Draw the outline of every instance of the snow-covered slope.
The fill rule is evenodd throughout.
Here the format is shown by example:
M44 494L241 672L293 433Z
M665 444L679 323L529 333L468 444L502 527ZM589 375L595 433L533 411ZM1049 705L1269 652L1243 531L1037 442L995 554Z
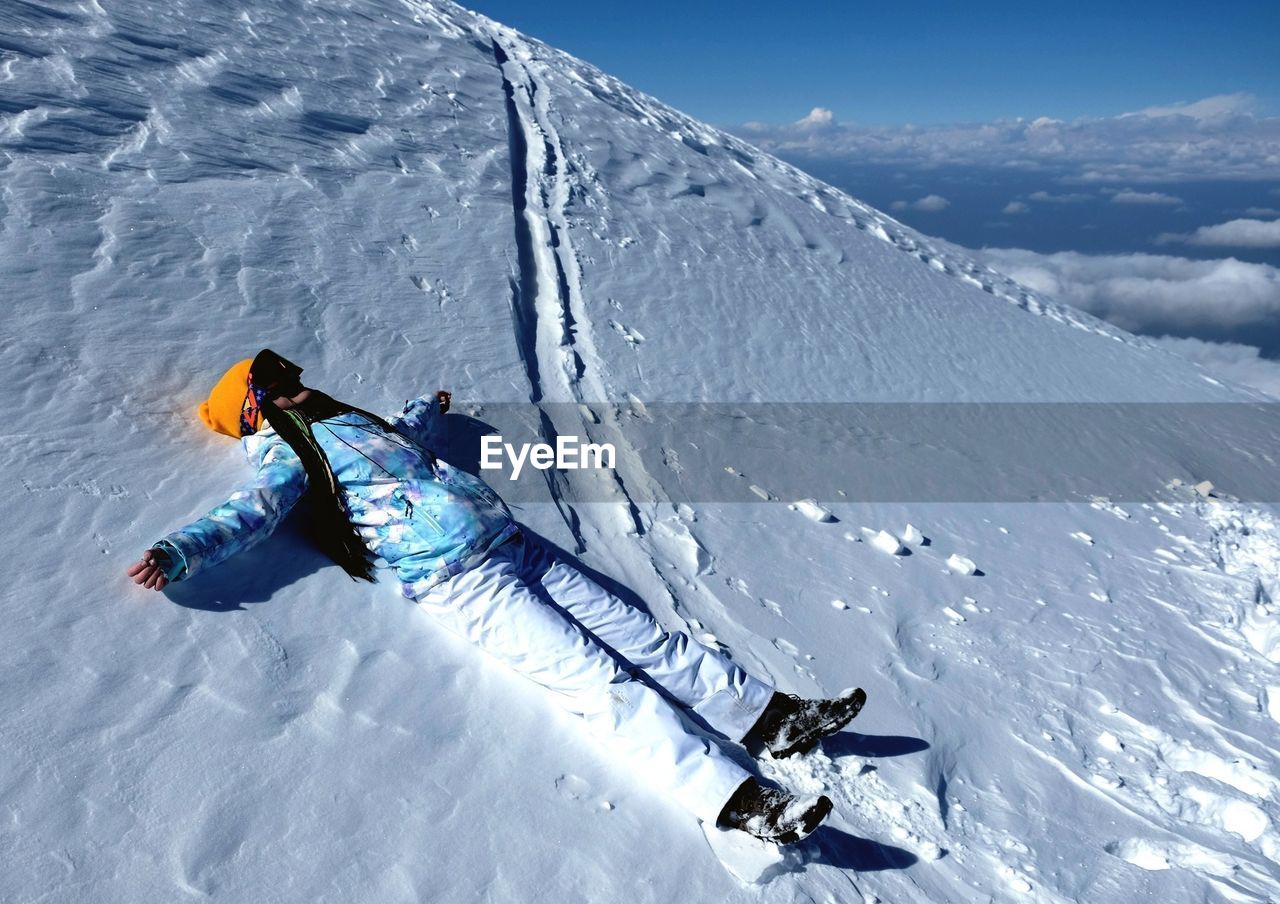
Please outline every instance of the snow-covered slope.
M1224 478L1212 453L1117 460L1134 489L1131 500L1060 503L784 503L649 502L680 485L679 446L648 466L627 413L660 402L1242 402L1252 397L1207 378L1197 367L1017 285L965 256L568 56L445 2L66 4L22 1L0 6L0 286L4 289L6 641L0 651L0 883L6 901L619 900L1260 900L1280 895L1278 525L1269 509L1212 499L1166 482ZM150 541L216 502L246 474L237 447L199 426L193 409L226 366L266 345L291 356L333 395L381 410L443 385L478 419L497 403L538 403L542 431L620 437L620 466L607 505L587 476L555 478L518 515L672 625L685 625L790 692L816 695L862 683L871 699L857 726L802 761L761 767L794 787L823 788L838 801L831 823L799 852L808 865L751 888L724 871L690 817L605 760L540 692L493 668L383 585L355 586L290 532L162 597L135 589L122 571ZM774 496L816 466L799 455L747 472L727 441L713 451L748 484ZM1221 447L1271 468L1274 435L1265 421L1222 438ZM627 402L598 425L573 402ZM906 542L898 555L877 548L880 530Z

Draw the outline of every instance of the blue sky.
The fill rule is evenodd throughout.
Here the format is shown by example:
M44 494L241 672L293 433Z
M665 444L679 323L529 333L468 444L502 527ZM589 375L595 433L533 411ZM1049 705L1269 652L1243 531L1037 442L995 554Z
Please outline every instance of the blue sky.
M526 0L473 0L466 5L580 57L700 119L722 126L754 120L777 123L799 119L816 105L830 109L842 120L867 124L952 122L1022 116L1068 118L1108 115L1214 95L1244 92L1254 95L1263 112L1280 112L1280 2L1176 3L1033 3L990 0L984 3L780 3L745 0L732 4L667 0L606 4L573 0L529 4Z

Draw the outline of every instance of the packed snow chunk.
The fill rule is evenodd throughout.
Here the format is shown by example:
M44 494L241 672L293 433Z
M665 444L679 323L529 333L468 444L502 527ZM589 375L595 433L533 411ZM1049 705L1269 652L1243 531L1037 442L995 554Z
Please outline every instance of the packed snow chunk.
M976 564L969 558L956 554L952 554L946 561L946 567L952 571L959 574L969 576L976 574L977 570Z
M1262 701L1267 712L1274 721L1280 723L1280 686L1269 686L1264 689Z
M779 876L792 871L803 865L803 856L796 846L780 846L759 840L742 831L721 828L703 823L701 827L712 851L730 873L743 882L750 885L762 885Z
M944 852L942 848L936 843L929 841L924 841L916 847L916 853L922 861L931 862L941 859Z
M1213 753L1197 749L1183 742L1163 745L1160 751L1162 758L1172 767L1180 772L1192 772L1231 786L1253 798L1267 798L1275 791L1280 783L1265 770L1242 758L1228 760Z
M816 522L833 522L837 520L833 514L814 499L808 498L796 502L789 507Z
M839 599L831 600L831 605L835 608L841 610L846 610L849 608L847 603L844 601Z
M1109 853L1126 861L1135 866L1148 871L1161 871L1170 869L1171 865L1165 854L1158 845L1153 842L1142 839L1132 838L1124 841L1107 845L1105 849Z
M1090 546L1094 545L1094 541L1091 535L1083 531L1077 531L1070 534L1073 538L1086 545Z
M1124 749L1124 745L1114 734L1105 731L1098 735L1098 744L1103 748L1113 753L1121 753Z
M1204 498L1208 498L1213 495L1214 486L1211 481L1205 480L1195 485L1193 489L1200 496Z
M1271 826L1268 817L1260 808L1246 801L1215 794L1197 787L1189 787L1183 792L1183 796L1197 805L1201 823L1215 826L1237 835L1245 841L1251 843L1256 841Z
M923 542L925 538L921 531L912 524L908 523L905 527L902 534L902 541L906 544L914 546Z
M1090 505L1094 509L1107 512L1123 520L1129 520L1131 517L1128 512L1105 497L1096 497Z
M1023 893L1028 893L1032 891L1033 886L1026 878L1011 867L1005 866L1000 871L1003 876L1010 887L1015 891Z
M871 541L871 545L875 548L890 555L898 555L904 550L898 539L888 532L884 530L880 530Z
M965 622L967 618L949 606L943 608L944 613L949 618L958 623Z
M1259 653L1272 662L1280 662L1280 619L1267 604L1259 604L1247 608L1240 626L1240 631L1250 645Z

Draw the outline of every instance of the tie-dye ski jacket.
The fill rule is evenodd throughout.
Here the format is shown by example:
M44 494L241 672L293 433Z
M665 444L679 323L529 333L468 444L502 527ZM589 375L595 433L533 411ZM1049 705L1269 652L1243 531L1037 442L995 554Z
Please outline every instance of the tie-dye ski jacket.
M362 414L348 412L313 423L313 434L327 456L354 525L370 550L396 569L404 595L413 599L449 576L464 571L519 530L504 502L481 479L439 460L428 451L441 416L435 396L407 402L401 414L387 419L405 435L390 434ZM308 477L298 456L269 425L241 442L256 475L205 516L171 533L155 544L168 552L173 560L167 578L182 581L258 543L272 532L305 491Z

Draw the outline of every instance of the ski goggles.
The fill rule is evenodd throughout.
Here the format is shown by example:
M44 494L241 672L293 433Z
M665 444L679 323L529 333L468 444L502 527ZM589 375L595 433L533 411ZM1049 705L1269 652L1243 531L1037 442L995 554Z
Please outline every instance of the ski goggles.
M296 395L301 389L300 375L304 369L269 349L263 349L253 360L250 367L247 390L240 414L240 432L242 437L256 433L262 427L264 403L267 399L284 395L289 396Z

